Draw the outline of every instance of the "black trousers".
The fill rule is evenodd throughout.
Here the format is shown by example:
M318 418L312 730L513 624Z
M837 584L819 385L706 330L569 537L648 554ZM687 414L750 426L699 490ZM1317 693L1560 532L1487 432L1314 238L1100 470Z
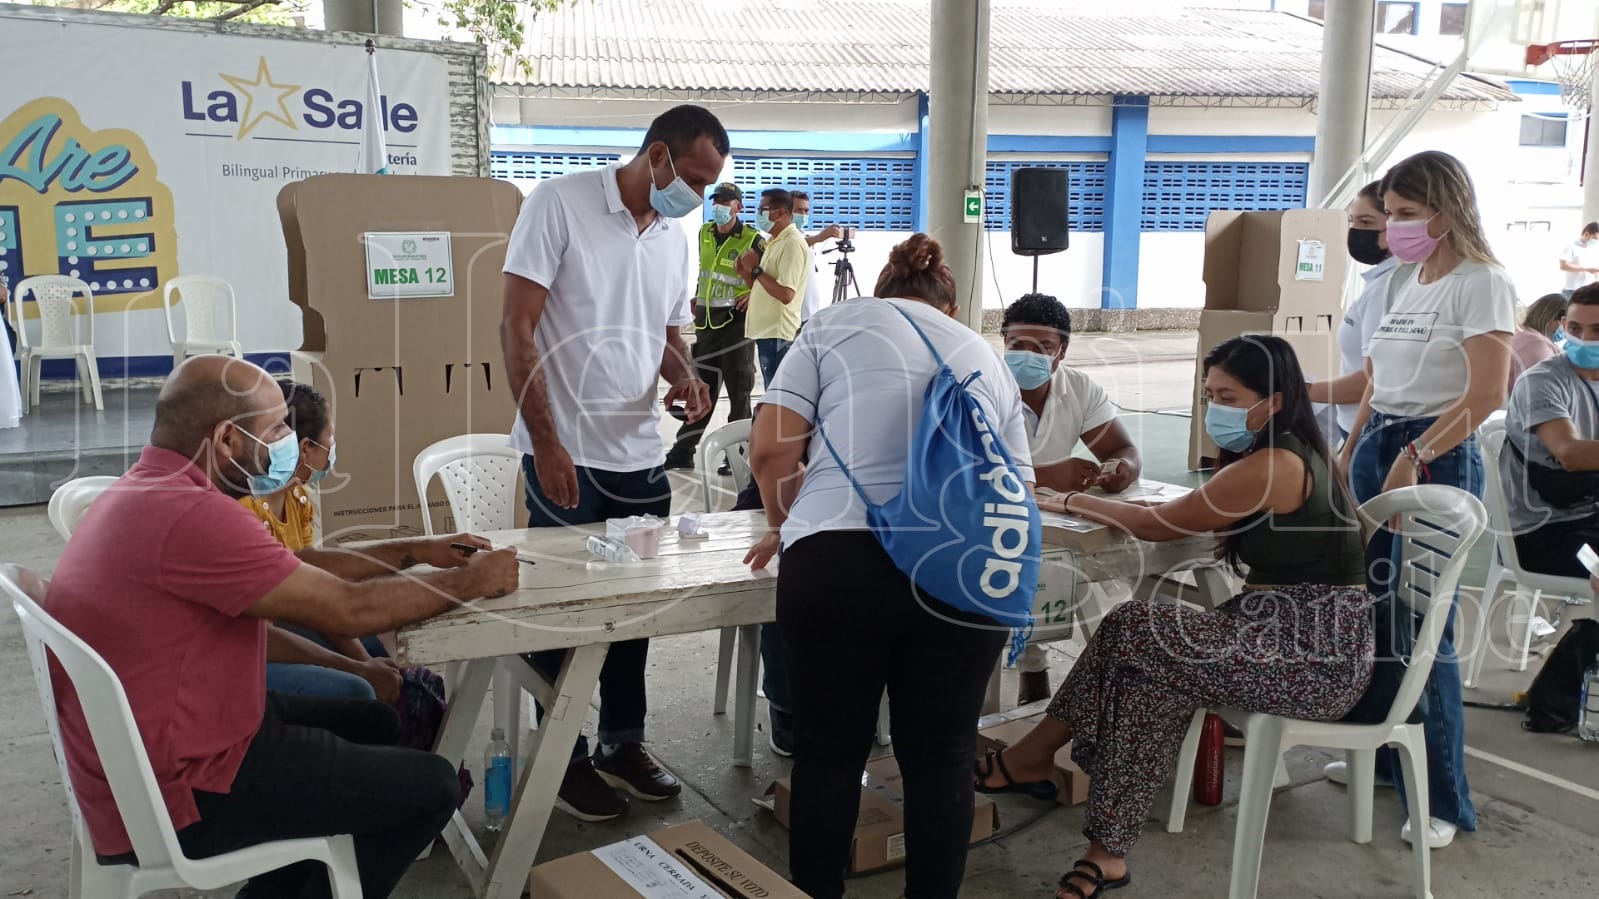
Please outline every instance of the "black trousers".
M816 899L840 899L859 804L861 776L872 745L880 697L887 688L897 761L903 776L908 899L956 897L963 877L973 811L973 768L977 721L989 677L1009 634L980 616L963 613L917 591L868 531L831 531L806 537L785 550L777 587L777 615L788 658L796 734L789 862L795 885Z
M1599 552L1599 517L1579 520L1551 523L1514 537L1518 558L1524 570L1563 577L1586 578L1589 574L1575 555L1583 545L1593 545Z
M207 857L274 840L352 833L365 899L388 897L412 861L429 845L452 815L459 803L459 781L455 767L434 753L392 746L399 736L398 717L391 707L375 701L335 700L268 692L265 716L228 793L194 792L202 820L177 833L182 848L191 857ZM307 861L252 879L239 896L308 899L331 896L324 865Z
M699 309L693 354L700 377L706 382L712 407L716 404L721 390L725 383L729 404L728 422L751 418L751 401L755 372L755 349L753 341L745 339L745 312L733 309ZM680 427L670 452L674 458L691 460L709 421L708 416L696 422L686 422Z

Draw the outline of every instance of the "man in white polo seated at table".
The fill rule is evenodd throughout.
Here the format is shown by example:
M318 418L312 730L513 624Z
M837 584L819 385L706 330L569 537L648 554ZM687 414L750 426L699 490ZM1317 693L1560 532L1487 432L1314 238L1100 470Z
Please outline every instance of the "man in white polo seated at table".
M1499 457L1499 470L1519 563L1528 571L1579 579L1589 573L1575 555L1583 545L1599 545L1599 382L1599 283L1575 289L1566 310L1564 353L1535 364L1520 376L1511 394L1506 421L1506 444Z
M1087 375L1062 364L1072 334L1069 310L1053 296L1032 292L1017 299L1005 309L1002 327L1006 361L1020 388L1038 486L1065 492L1098 486L1110 493L1120 493L1137 480L1142 469L1141 457L1104 390ZM1043 645L1030 645L1020 658L1018 704L1025 704L1051 697L1047 653ZM1094 461L1073 455L1080 442L1094 457Z
M209 354L186 361L169 377L158 398L152 439L132 468L86 511L60 559L47 593L45 610L102 656L121 682L184 854L200 859L279 839L353 834L363 896L383 899L457 808L460 788L454 764L435 754L396 746L400 724L393 708L375 701L285 695L265 690L266 629L271 621L288 622L342 638L387 631L455 608L466 600L509 593L519 581L514 551L462 553L452 543L490 549L488 542L468 535L391 541L354 550L287 550L236 500L290 474L298 464L298 446L281 389L266 371L241 360ZM53 682L68 772L93 845L103 865L138 863L94 745L77 691L57 668ZM331 894L323 865L303 862L251 879L239 896L323 897ZM418 563L444 570L421 574L399 573Z

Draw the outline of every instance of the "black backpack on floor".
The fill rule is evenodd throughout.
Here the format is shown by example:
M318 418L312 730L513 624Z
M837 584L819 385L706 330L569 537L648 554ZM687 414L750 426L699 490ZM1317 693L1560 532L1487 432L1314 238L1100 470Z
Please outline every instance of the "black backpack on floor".
M1568 632L1558 641L1527 691L1525 702L1526 713L1523 728L1531 732L1556 733L1569 731L1577 725L1584 673L1599 654L1599 621L1585 619L1573 622Z

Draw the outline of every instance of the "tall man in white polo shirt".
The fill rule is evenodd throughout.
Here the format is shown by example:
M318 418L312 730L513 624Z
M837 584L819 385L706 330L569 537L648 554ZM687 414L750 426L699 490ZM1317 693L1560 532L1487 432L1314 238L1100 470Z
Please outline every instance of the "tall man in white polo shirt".
M707 109L685 105L668 110L652 122L637 156L627 163L550 179L537 186L524 203L507 249L501 334L508 375L520 398L512 443L523 452L530 527L582 524L638 514L668 515L671 495L659 430L657 376L670 384L664 404L684 403L689 421L705 417L710 410L707 386L698 376L680 329L691 322L693 252L687 232L670 220L699 211L706 188L720 176L730 150L726 130ZM628 802L616 789L650 802L678 795L682 785L644 750L646 639L612 644L600 676L599 746L590 758L586 740L580 737L559 793L558 807L585 821L609 820L625 812ZM564 651L531 654L527 661L549 677L558 670Z

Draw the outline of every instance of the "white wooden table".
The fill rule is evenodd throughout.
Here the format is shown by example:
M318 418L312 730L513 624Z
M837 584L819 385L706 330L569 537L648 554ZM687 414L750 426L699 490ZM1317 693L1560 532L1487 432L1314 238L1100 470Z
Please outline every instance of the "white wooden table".
M765 524L761 512L706 514L707 539L680 539L671 527L664 532L658 559L622 565L592 561L585 547L587 537L604 526L501 531L483 535L499 546L512 545L537 562L523 565L519 591L499 599L481 600L399 632L399 661L405 665L465 662L435 751L459 765L487 693L497 659L538 650L571 649L552 687L536 696L546 712L533 738L532 754L515 787L510 813L492 853L485 854L458 814L444 835L480 899L513 899L521 894L541 843L573 745L579 735L609 644L625 640L739 627L737 676L742 684L757 676L759 624L775 619L775 571L751 572L742 559ZM1209 558L1214 538L1201 536L1162 544L1145 544L1117 535L1090 551L1047 545L1038 601L1051 611L1033 636L1039 641L1067 636L1088 584L1114 580L1139 580ZM735 705L734 765L751 764L755 710L750 691L740 690ZM1067 526L1066 520L1046 515L1046 532Z

